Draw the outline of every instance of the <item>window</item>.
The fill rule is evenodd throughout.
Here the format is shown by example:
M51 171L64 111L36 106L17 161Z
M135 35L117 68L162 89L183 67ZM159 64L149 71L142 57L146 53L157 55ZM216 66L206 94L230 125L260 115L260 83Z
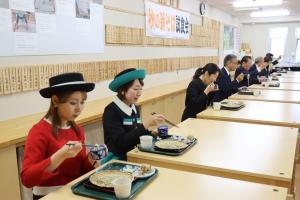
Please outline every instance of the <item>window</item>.
M300 28L296 28L296 47L295 60L296 62L300 62Z
M288 28L286 27L282 27L278 28L271 28L269 33L270 33L271 44L270 49L270 51L273 55L274 53L274 57L278 57L279 55L283 55L284 53L285 46L288 30Z

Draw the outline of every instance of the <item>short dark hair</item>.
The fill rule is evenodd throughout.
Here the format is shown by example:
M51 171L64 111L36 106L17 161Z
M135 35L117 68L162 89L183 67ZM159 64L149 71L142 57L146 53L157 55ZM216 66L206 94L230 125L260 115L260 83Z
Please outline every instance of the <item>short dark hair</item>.
M255 64L257 64L261 62L264 62L264 58L262 57L257 57L255 60Z
M133 80L119 87L117 91L117 95L120 100L124 100L125 96L126 95L121 93L126 93L128 90L133 84L135 80ZM140 84L143 86L144 86L144 83L142 79L138 79Z
M226 66L228 62L232 61L233 59L237 59L237 56L236 56L232 54L227 54L229 55L226 55L224 59L224 64L223 62L224 66Z
M264 62L270 63L269 62L273 60L268 56L265 56L264 58Z
M268 57L272 57L275 56L271 53L267 53L266 56Z
M241 64L246 63L250 60L252 60L252 57L250 56L244 56L241 60Z
M195 72L194 77L193 75L193 79L197 79L198 78L207 71L209 75L214 74L218 72L220 72L220 70L218 66L219 65L217 65L214 63L210 63L206 64L203 68L198 68Z

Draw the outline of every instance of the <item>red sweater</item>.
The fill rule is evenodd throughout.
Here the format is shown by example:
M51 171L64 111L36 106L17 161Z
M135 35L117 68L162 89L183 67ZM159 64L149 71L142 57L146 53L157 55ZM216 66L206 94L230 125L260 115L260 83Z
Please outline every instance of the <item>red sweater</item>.
M80 128L80 136L78 137L73 129L69 128L65 129L58 129L58 139L54 138L51 133L52 125L48 122L43 119L32 127L26 140L24 157L21 174L21 177L23 185L30 188L34 186L57 186L64 185L75 179L80 176L93 169L93 167L88 160L86 153L86 149L84 148L78 153L76 157L67 159L55 170L51 173L46 172L45 169L50 165L51 161L51 155L53 154L69 141L81 141L84 145L84 133L82 128Z

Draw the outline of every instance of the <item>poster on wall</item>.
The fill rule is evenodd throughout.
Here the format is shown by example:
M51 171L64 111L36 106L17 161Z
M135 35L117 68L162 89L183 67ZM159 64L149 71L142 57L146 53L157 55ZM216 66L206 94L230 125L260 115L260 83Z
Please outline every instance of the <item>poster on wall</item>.
M67 54L100 53L104 52L104 35L103 12L103 7L102 0L0 0L0 56L31 55Z
M224 50L234 50L234 27L232 26L224 26L223 44Z
M189 13L183 12L173 8L165 6L160 5L149 1L145 1L145 10L146 18L145 16L146 32L146 36L154 37L169 38L175 38L188 40L190 36L190 17Z

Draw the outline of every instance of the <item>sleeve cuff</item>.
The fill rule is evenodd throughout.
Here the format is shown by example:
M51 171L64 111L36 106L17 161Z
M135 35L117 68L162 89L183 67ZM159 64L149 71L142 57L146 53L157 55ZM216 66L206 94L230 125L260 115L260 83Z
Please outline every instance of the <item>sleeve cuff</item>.
M42 161L40 165L41 169L43 169L42 174L43 178L44 176L48 177L56 175L60 172L58 171L60 170L56 169L52 172L47 172L45 171L47 167L51 164L51 157L48 157L46 160Z

